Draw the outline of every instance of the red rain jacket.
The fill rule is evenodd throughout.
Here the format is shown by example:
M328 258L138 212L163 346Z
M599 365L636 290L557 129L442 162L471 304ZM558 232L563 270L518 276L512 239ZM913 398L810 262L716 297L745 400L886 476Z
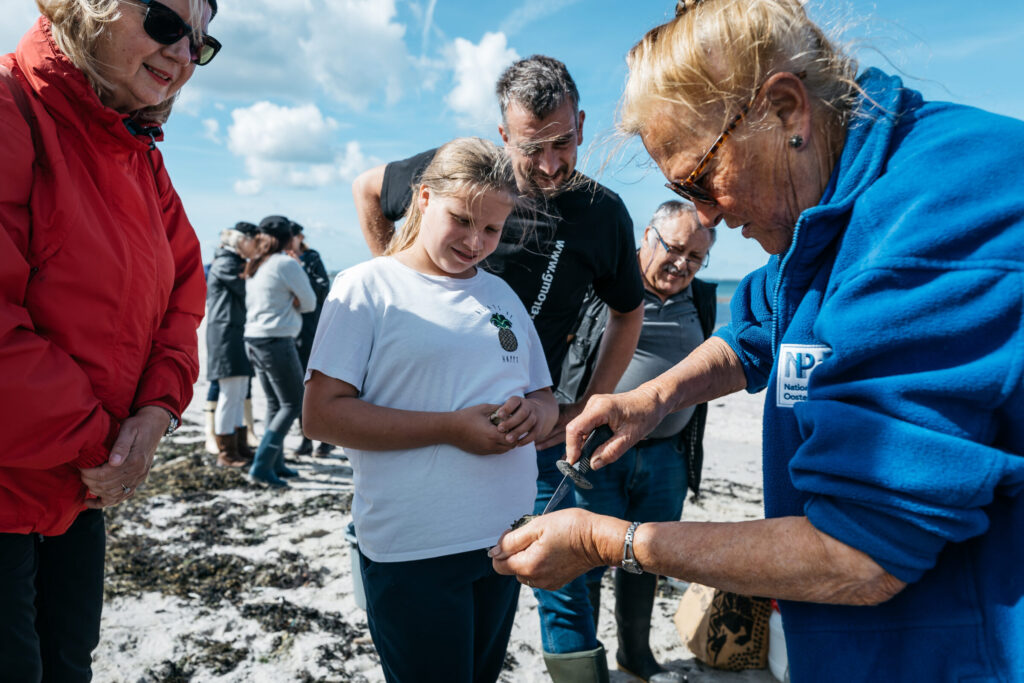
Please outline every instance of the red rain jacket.
M179 416L190 400L198 374L197 329L204 311L205 287L198 241L150 137L131 135L118 112L103 106L84 76L57 48L42 17L20 42L15 53L0 57L26 95L35 121L30 127L5 82L0 80L0 426L0 532L63 534L81 511L87 493L78 470L105 463L121 422L143 406L161 406Z

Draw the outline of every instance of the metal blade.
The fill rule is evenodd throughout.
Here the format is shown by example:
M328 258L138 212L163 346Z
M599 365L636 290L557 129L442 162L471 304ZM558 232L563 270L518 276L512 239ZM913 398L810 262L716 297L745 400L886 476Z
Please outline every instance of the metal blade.
M592 471L590 467L590 459L595 450L607 441L614 435L611 429L606 425L601 425L590 434L582 449L580 460L571 467L563 460L557 463L559 471L563 472L565 475L541 514L547 514L559 503L572 488L574 484L582 488L589 489L593 486L583 475Z
M573 487L573 483L569 476L565 475L541 514L542 515L546 514L552 510L565 496Z

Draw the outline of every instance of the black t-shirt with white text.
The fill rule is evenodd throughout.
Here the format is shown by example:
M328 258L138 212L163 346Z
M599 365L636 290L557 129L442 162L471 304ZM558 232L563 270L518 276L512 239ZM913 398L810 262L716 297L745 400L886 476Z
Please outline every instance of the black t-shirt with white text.
M517 294L532 317L543 346L554 384L558 384L562 363L588 287L592 285L599 298L616 311L629 312L642 303L643 287L635 256L636 251L631 219L621 199L612 191L577 173L571 188L548 201L539 213L513 213L506 222L498 249L481 265L487 270L504 279ZM390 163L386 166L381 194L381 206L384 216L394 222L403 217L412 198L413 187L437 150L430 150L404 160Z

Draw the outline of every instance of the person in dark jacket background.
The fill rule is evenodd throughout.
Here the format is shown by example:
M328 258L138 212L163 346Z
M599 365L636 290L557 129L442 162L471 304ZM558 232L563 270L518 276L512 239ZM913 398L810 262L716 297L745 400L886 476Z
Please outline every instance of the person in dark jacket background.
M302 328L296 340L296 344L302 368L305 371L310 355L312 344L323 307L330 289L330 279L319 253L305 244L303 226L293 221L291 227L293 235L290 250L300 261L308 277L316 297L316 305L315 310L302 314ZM295 449L294 454L307 455L313 452L312 441L304 435L299 447ZM317 455L327 455L333 450L333 446L323 441L317 449ZM301 415L298 421L301 428Z
M630 391L678 363L713 333L716 315L716 285L695 278L696 273L706 266L716 229L702 227L692 204L673 200L660 204L646 228L637 255L644 286L644 320L637 348L614 392ZM670 414L617 461L591 475L592 490L576 489L577 505L592 512L646 522L679 521L687 487L698 493L703 456L702 443L707 410L706 402ZM655 660L648 643L657 574L615 573L615 614L618 643L616 657L619 667L647 681L662 683L678 680L679 673L665 671ZM561 403L577 401L588 383L608 314L606 305L589 292L563 368L556 396ZM606 566L589 571L586 580L596 622L599 611L601 582Z
M219 391L214 417L214 436L217 446L217 465L239 467L245 465L250 458L244 419L244 406L246 394L253 371L246 354L244 340L245 308L245 283L241 276L252 247L257 228L253 223L239 222L231 229L224 229L207 277L207 311L206 315L207 373L208 380L219 382Z

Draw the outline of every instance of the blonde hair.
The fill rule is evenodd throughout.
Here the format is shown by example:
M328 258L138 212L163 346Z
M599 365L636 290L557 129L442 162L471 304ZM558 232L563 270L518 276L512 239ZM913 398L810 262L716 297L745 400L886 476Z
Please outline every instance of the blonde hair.
M237 252L239 245L250 238L245 234L232 228L226 228L220 234L220 247L227 247Z
M774 73L785 72L800 74L814 106L823 112L819 122L825 130L844 124L860 90L855 81L857 63L829 40L821 29L808 18L800 0L679 0L674 19L649 31L630 51L627 58L629 74L620 109L619 131L627 135L641 135L649 119L668 106L679 107L690 114L695 122L718 128L752 99L760 86ZM721 122L708 119L721 116Z
M40 11L51 23L51 34L57 46L84 75L102 101L111 90L111 84L102 74L104 65L96 58L96 49L100 41L105 39L107 26L121 17L121 0L35 0ZM176 94L157 105L144 108L135 113L134 118L140 121L162 124L168 119ZM188 0L190 16L200 16L207 4L207 0ZM201 26L196 26L194 39L201 39ZM139 30L143 31L140 18Z
M527 201L518 191L511 161L505 151L489 141L476 137L454 139L438 149L433 159L424 171L413 193L413 198L407 210L403 227L393 235L384 254L391 255L409 248L414 244L422 223L422 215L417 198L419 187L426 186L433 193L443 196L465 195L476 198L488 191L507 194L515 206L520 206Z

